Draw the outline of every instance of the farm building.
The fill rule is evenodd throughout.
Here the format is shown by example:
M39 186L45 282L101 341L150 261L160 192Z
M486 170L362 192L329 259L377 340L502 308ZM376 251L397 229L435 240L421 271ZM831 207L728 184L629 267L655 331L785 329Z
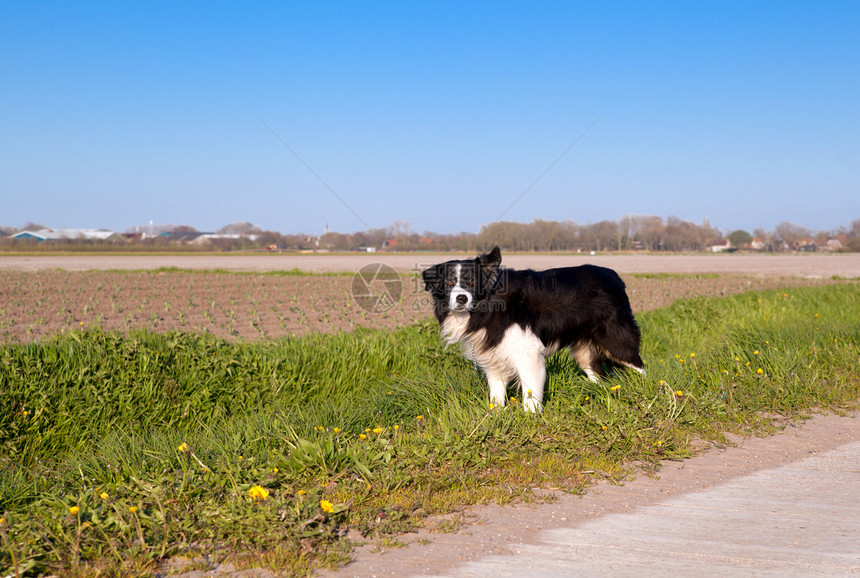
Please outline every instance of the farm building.
M34 239L38 241L75 240L98 240L103 241L119 235L113 231L102 229L43 229L36 231L22 231L11 236L14 239Z

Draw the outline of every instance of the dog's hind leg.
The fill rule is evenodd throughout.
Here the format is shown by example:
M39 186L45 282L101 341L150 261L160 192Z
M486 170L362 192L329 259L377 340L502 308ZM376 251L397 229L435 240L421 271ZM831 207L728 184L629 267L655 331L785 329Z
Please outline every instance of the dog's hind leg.
M570 347L571 355L586 375L591 382L598 382L600 377L598 373L599 365L599 360L594 351L591 342L582 342Z

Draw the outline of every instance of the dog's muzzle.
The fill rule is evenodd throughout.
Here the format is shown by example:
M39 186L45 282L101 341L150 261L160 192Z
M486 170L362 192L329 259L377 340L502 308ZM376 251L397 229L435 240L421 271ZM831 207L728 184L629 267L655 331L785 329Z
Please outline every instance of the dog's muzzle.
M452 311L469 311L473 300L467 292L461 289L455 289L451 294L449 300L449 306Z

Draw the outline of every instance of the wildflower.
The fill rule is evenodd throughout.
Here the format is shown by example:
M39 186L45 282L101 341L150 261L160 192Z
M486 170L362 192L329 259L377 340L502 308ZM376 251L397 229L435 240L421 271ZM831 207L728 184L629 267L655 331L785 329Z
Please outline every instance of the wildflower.
M756 371L759 375L763 374L763 370L762 368L758 368Z
M377 427L372 430L374 434L381 434L384 430L385 429L381 427Z
M187 443L183 442L177 448L179 452L183 452L184 453L189 451L189 447Z
M489 410L493 410L494 408L495 407L493 403L489 403Z
M367 436L363 433L362 433L360 434L359 435L359 439L362 440L366 439Z
M416 418L416 420L420 421L424 419L424 416L422 415L418 415Z
M370 433L372 431L371 428L366 428L365 433Z
M279 470L276 466L273 470L273 473L276 474L280 471Z
M335 510L332 503L324 499L320 501L320 507L324 513L331 513Z
M340 428L334 426L333 431L336 434L341 432Z
M77 506L73 506L69 508L69 513L72 515L77 515L79 511L79 507Z
M611 391L618 391L621 387L621 385L615 385L610 388Z
M269 494L268 490L258 485L255 485L250 488L247 495L249 500L264 501L268 499Z
M693 358L697 355L693 352L691 352L690 355L691 358Z
M606 425L602 425L601 428L601 429L605 431L607 428L607 426Z
M25 410L22 412L24 417L28 416L29 412L26 410Z
M398 430L399 429L399 425L395 424L393 427L394 430Z
M759 351L757 350L756 350L752 353L755 355L759 355Z
M678 390L674 392L677 397L682 397L684 396L684 392L682 390Z
M589 401L590 397L591 396L586 395L584 401Z
M135 513L138 511L138 507L136 506L130 506L128 509L130 513L134 514Z
M109 495L105 492L103 492L98 496L103 500L107 500L109 499Z
M297 495L300 497L304 496L306 493L306 491L302 489L301 489L297 491Z

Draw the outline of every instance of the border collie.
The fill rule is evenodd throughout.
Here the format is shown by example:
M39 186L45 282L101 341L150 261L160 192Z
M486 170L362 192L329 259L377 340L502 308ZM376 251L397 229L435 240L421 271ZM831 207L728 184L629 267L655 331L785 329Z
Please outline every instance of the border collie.
M639 355L640 331L634 319L623 281L614 270L592 265L551 269L540 272L500 268L501 254L497 245L488 253L471 260L452 260L427 269L422 273L425 289L431 293L436 317L440 324L442 337L448 345L460 342L465 356L483 370L487 377L491 403L505 406L507 384L516 378L522 390L524 409L541 412L546 375L545 358L566 347L590 380L595 382L604 374L603 364L632 368L644 374L643 362Z

